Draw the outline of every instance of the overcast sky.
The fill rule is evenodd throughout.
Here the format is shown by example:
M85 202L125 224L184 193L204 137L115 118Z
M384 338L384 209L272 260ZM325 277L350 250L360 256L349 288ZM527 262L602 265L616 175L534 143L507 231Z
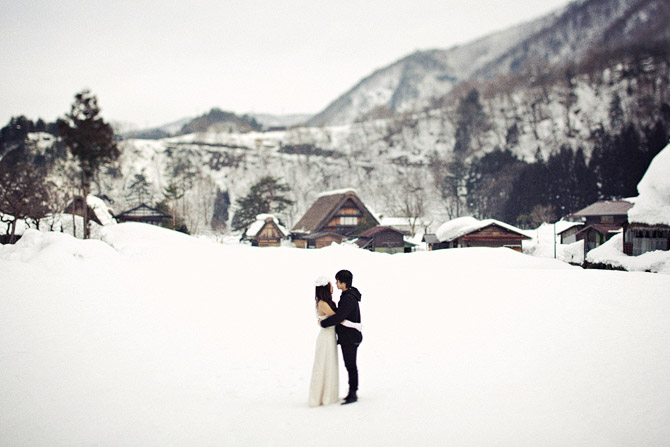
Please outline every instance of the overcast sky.
M286 1L220 0L160 1L138 0L0 0L0 127L5 125L11 116L24 115L34 120L40 117L50 122L68 111L75 93L87 87L98 97L104 119L132 123L140 127L158 125L207 112L212 106L238 113L317 113L367 75L417 50L447 48L532 19L569 4L567 0L418 0L403 2L384 0L290 0Z

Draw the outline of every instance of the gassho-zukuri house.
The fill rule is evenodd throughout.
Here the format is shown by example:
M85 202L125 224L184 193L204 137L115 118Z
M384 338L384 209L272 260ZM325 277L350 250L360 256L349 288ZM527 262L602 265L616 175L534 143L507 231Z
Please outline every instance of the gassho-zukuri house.
M522 253L522 241L530 239L523 231L513 226L494 219L479 220L470 216L453 219L441 225L435 234L426 234L423 239L428 245L429 250L452 248L479 247L506 247Z
M293 227L291 231L291 239L297 248L319 248L331 245L333 242L339 243L370 228L379 225L379 221L369 210L358 197L354 189L344 189L321 193L316 200L303 216Z
M246 232L245 239L251 242L252 246L263 247L280 247L282 240L287 239L288 233L275 216L270 214L260 214L256 216L256 221L250 225Z

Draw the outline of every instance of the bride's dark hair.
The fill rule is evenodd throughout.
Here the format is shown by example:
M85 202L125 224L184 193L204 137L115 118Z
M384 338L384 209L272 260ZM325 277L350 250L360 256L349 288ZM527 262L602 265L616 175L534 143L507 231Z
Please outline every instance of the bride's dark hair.
M315 299L318 306L318 301L324 301L330 306L332 310L336 312L337 308L335 304L332 299L332 295L330 289L330 283L323 286L316 286Z

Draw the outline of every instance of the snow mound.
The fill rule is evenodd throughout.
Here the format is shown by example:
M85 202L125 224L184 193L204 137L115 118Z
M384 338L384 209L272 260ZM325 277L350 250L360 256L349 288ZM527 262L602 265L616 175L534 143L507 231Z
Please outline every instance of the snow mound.
M110 259L116 259L118 254L112 247L98 240L87 240L77 239L65 233L53 232L44 232L34 229L26 229L18 242L13 245L0 245L0 258L8 260L41 265L48 265L66 267L73 261L80 263L87 262L105 262Z
M600 246L588 252L586 257L586 261L596 264L604 264L622 268L628 271L647 272L670 274L670 252L659 250L645 253L638 256L629 256L624 253L622 249L623 245L623 234L621 233L614 236L608 241Z

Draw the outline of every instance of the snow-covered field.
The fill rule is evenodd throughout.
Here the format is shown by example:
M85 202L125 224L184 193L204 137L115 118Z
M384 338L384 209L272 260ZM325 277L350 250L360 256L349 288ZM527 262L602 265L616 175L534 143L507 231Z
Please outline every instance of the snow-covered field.
M670 437L670 275L586 270L551 259L532 257L504 249L457 249L397 255L376 254L346 246L335 246L321 250L269 249L219 244L140 224L122 224L101 228L101 240L82 241L63 234L28 230L16 246L0 246L0 446L380 446L666 446ZM364 297L361 304L365 338L359 351L360 401L354 405L307 408L307 397L317 329L313 306L313 280L323 274L332 277L338 269L349 268ZM340 366L341 394L346 391L346 373Z

